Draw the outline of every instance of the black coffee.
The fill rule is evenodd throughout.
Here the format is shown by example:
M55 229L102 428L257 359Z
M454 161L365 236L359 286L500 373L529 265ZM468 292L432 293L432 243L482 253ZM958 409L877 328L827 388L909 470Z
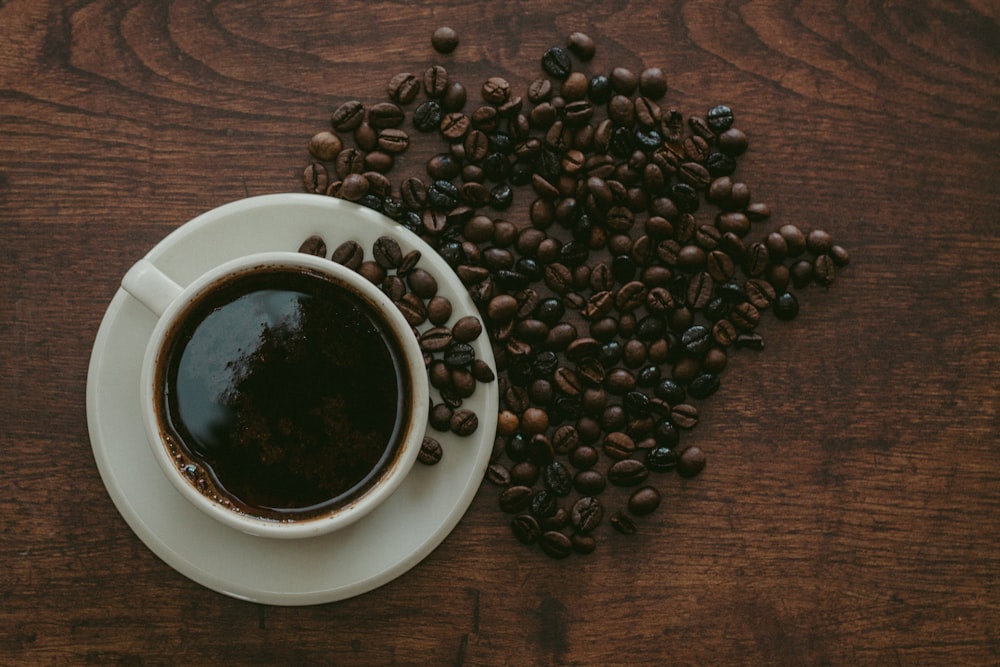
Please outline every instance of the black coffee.
M235 276L192 305L169 336L159 367L159 420L178 447L175 454L186 472L206 495L218 494L249 514L276 519L303 519L344 503L378 480L395 455L406 427L409 404L405 363L401 349L372 307L358 296L320 274L306 270L274 268Z

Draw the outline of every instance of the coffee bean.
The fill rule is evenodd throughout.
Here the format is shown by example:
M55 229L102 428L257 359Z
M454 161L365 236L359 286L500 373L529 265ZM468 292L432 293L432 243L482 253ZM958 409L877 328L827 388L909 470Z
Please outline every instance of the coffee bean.
M443 454L443 450L439 441L429 436L425 436L422 441L418 456L418 461L425 465L433 465L439 463Z
M558 453L563 455L576 450L580 442L579 435L575 427L568 424L564 424L556 429L551 438L554 450Z
M829 250L829 254L835 265L842 267L847 266L850 262L850 256L847 250L843 246L837 245L832 245Z
M521 431L526 435L542 434L548 429L549 423L549 415L543 410L531 407L524 410L521 419Z
M553 516L558 510L558 500L556 496L545 488L534 492L529 502L529 509L532 515L541 520Z
M619 511L612 515L610 522L615 529L615 530L624 535L632 535L636 533L637 529L633 521L626 515L620 511Z
M836 275L836 265L832 257L828 254L822 254L815 257L813 268L813 277L817 284L824 286L829 286L834 282Z
M341 264L352 270L358 270L362 263L364 254L363 248L356 241L345 241L333 251L331 258L334 262Z
M640 461L631 458L627 458L618 461L611 466L608 470L607 477L610 482L617 486L633 486L639 484L648 477L649 472L645 465Z
M482 331L482 324L478 318L474 316L464 316L458 320L452 328L452 334L457 342L468 343L478 338Z
M537 520L533 516L526 514L522 514L515 517L511 523L511 529L514 534L516 539L523 544L532 544L537 541L541 534L541 530ZM527 488L525 487L511 487L514 488Z
M567 48L582 61L588 61L594 56L596 49L594 40L584 33L580 32L572 32L567 39Z
M671 419L676 426L686 429L690 429L697 425L699 418L699 413L697 408L689 404L681 403L673 406L671 414Z
M444 54L448 54L455 50L459 43L458 33L453 29L447 26L443 26L436 29L432 34L431 40L433 48L439 53Z
M450 421L450 427L452 432L460 436L469 436L477 430L478 426L478 417L472 410L461 408L454 412Z
M711 373L703 373L694 378L690 383L688 389L691 396L698 399L703 399L708 397L715 393L720 387L719 377Z
M711 276L706 272L697 272L691 279L688 285L687 294L687 302L688 306L694 309L700 309L705 307L709 302L714 294L715 284Z
M789 320L793 319L798 315L799 309L799 305L796 297L790 293L786 292L776 297L774 304L774 311L776 316L782 320Z
M678 457L675 451L669 447L661 445L657 445L648 451L645 458L646 466L651 470L658 472L667 472L676 468L678 461Z
M493 370L488 363L481 359L473 359L471 370L472 375L477 382L486 383L490 383L494 381L496 376Z
M706 464L706 457L703 451L697 446L691 446L684 450L680 456L677 467L678 473L683 477L687 478L696 476L703 470Z
M442 110L440 104L434 100L427 100L419 105L413 112L412 119L415 128L422 132L430 132L438 128L442 115Z
M475 351L470 344L459 342L453 342L444 352L443 358L445 363L449 369L469 367L475 358Z
M405 105L414 101L420 90L420 83L416 76L408 72L402 72L392 77L387 86L387 92L391 100L399 104Z
M630 496L627 504L629 512L636 516L643 516L651 514L659 507L661 500L660 494L654 487L646 486L637 490Z
M596 470L590 468L579 471L574 477L573 480L574 489L578 492L585 495L596 495L601 493L606 487L606 480L605 476Z
M559 461L554 461L546 465L542 470L542 476L545 484L548 489L557 496L563 497L569 495L573 487L573 481L567 469Z
M542 67L545 72L554 78L561 81L567 78L572 69L572 64L569 56L566 51L559 47L552 47L543 54L541 62Z
M312 235L305 240L300 246L298 250L299 252L325 258L327 251L327 247L323 238L318 235Z
M427 330L420 335L419 339L419 343L422 350L433 353L440 352L449 347L453 341L452 331L445 327L436 327Z
M543 551L549 556L553 558L560 559L568 557L572 552L573 546L569 537L563 533L555 530L551 530L543 533L539 539L539 543Z
M603 517L603 507L597 498L593 496L584 496L577 501L573 506L571 510L571 521L574 528L581 533L589 533L599 526Z
M363 104L357 100L350 100L339 105L331 114L331 122L333 129L339 132L348 132L352 131L360 125L364 118L365 114L365 109Z
M603 448L605 453L613 459L623 459L627 458L631 455L635 448L634 440L624 432L611 432L606 435L603 442Z
M639 75L638 84L640 93L649 98L655 100L662 98L667 91L667 77L665 72L661 69L657 67L651 67L643 70Z

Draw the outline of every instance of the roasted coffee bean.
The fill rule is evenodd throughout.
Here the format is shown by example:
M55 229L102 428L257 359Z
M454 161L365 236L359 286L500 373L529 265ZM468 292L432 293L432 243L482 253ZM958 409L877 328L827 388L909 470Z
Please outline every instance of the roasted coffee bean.
M456 321L452 328L451 332L457 342L464 343L468 343L473 341L480 336L482 329L482 324L478 318L474 316L465 316Z
M623 395L633 390L636 385L636 379L634 375L626 369L620 368L610 370L607 374L604 381L605 387L609 393L617 395Z
M699 418L699 413L697 408L689 404L681 403L673 406L671 414L671 420L678 428L690 429L697 425Z
M589 533L599 526L603 517L603 507L597 498L593 496L584 496L577 501L573 506L571 512L571 521L574 528L581 533Z
M530 407L523 411L521 419L521 429L524 434L530 436L545 433L549 425L549 415L543 410L538 408ZM549 443L550 448L552 443Z
M511 522L511 529L516 539L523 544L534 544L541 535L541 530L538 521L532 516L528 514L522 514L515 517ZM509 513L520 510L505 510ZM500 507L504 507L502 499ZM526 487L510 487L513 488L528 488Z
M750 331L756 327L759 321L760 316L759 312L755 306L749 302L742 302L734 306L729 315L730 321L740 330L744 332Z
M693 325L684 331L681 335L681 344L688 355L695 357L703 357L710 347L712 342L711 333L709 329L702 325Z
M773 307L775 314L780 320L789 320L793 319L798 315L799 309L799 305L796 297L788 291L776 297Z
M636 533L637 529L634 522L626 515L623 512L619 511L611 516L610 521L615 530L624 535L632 535Z
M599 454L596 449L588 445L581 444L570 452L569 459L573 466L579 470L586 470L592 468L597 462L599 458Z
M472 410L461 408L454 412L450 421L450 427L452 432L461 436L469 436L477 430L478 426L478 417Z
M308 165L303 172L302 181L304 190L309 193L320 194L325 194L329 184L329 175L325 166L321 163L317 162L313 162Z
M715 284L711 276L706 272L699 272L692 277L688 285L687 294L687 304L690 308L697 309L704 308L709 302L714 294Z
M334 262L341 264L350 269L357 271L363 262L364 252L363 248L356 241L345 241L333 251L331 258Z
M573 487L573 480L568 470L559 461L554 461L546 465L542 470L542 477L547 488L554 494L561 497L569 495Z
M555 79L561 81L567 78L572 70L572 64L568 53L560 47L552 47L545 52L542 57L541 64L544 71Z
M593 39L584 33L580 32L572 32L567 39L567 48L582 61L588 61L594 56L596 48Z
M591 357L587 357L577 362L576 372L577 376L583 384L593 387L599 387L605 381L606 377L605 368L597 358Z
M444 432L450 430L450 424L454 411L451 407L444 403L438 403L433 406L429 412L428 421L431 426L436 430Z
M720 134L717 140L720 150L725 153L732 156L737 156L746 151L749 142L746 134L737 128L729 128Z
M499 499L501 510L507 513L517 513L526 510L531 503L533 492L529 486L523 486L519 485L509 487L502 492Z
M434 296L427 302L426 311L428 320L435 326L442 326L450 319L452 312L452 305L449 299L442 296Z
M623 356L623 349L621 344L617 341L612 340L601 346L597 356L598 360L605 369L610 369L619 363Z
M683 401L686 395L684 388L679 384L670 379L666 379L658 383L655 388L654 392L657 397L662 399L672 406L675 406Z
M471 367L471 373L474 379L478 382L487 384L493 382L496 377L493 370L486 361L476 358L478 359L473 360Z
M558 294L565 294L571 289L573 282L573 277L569 268L563 264L559 263L554 263L549 265L545 268L544 275L544 282L552 291Z
M364 118L365 114L365 109L363 104L357 100L353 100L342 103L331 113L331 122L334 130L341 132L348 132L352 131L360 125Z
M475 358L475 352L470 344L458 342L453 342L444 352L443 358L445 363L449 369L469 367Z
M581 394L583 386L582 381L576 371L567 367L561 366L554 371L554 381L558 390L564 394L571 397L577 397Z
M545 488L534 492L529 502L529 509L532 515L541 520L553 516L558 510L558 497Z
M832 257L828 254L820 254L815 258L813 266L813 277L817 284L824 286L828 286L834 282L836 275L836 265Z
M310 140L308 146L308 152L319 160L326 161L333 161L343 148L342 140L336 133L328 131L321 131L313 136Z
M632 458L628 458L615 462L608 470L607 477L610 482L617 486L633 486L641 483L648 477L649 472L645 465L640 461Z
M420 81L412 74L408 72L402 72L392 77L389 82L387 88L387 92L391 100L399 104L405 105L413 102L416 98L420 91Z
M393 238L389 236L382 236L377 239L373 245L373 258L381 267L387 270L396 268L400 265L402 258L402 251L397 241Z
M696 476L703 470L706 464L706 457L703 451L697 446L691 446L681 452L677 467L678 473L683 477L687 478Z
M847 266L850 262L850 256L848 251L843 246L837 245L832 245L829 250L828 253L835 265L840 267Z
M416 107L412 116L412 120L415 128L422 132L430 132L436 130L439 126L442 115L442 110L440 104L434 100L427 100Z
M550 530L544 532L539 538L538 542L543 552L547 555L553 558L560 559L568 557L572 552L573 546L569 537L563 533L556 530Z
M423 332L419 338L419 343L422 350L434 353L443 351L451 345L453 341L452 333L448 328L442 327L434 327Z
M691 396L698 399L703 399L708 397L715 393L720 387L719 377L711 373L702 373L693 379L690 383L688 389Z
M648 451L645 458L646 466L651 470L658 472L667 472L676 468L678 461L678 457L674 450L666 446L658 445Z
M300 246L298 250L299 252L324 258L326 257L327 249L326 243L322 237L318 235L312 235L305 240Z
M418 461L425 465L433 465L441 461L443 450L439 441L429 436L425 436L422 441L418 456Z
M579 493L585 495L596 495L601 493L606 487L607 481L604 475L598 471L591 468L581 469L573 478L573 485L575 490Z
M538 465L532 461L528 460L523 460L518 462L510 469L511 483L515 485L523 485L531 487L536 483L540 476L540 469Z
M616 292L614 300L616 309L621 313L627 313L635 310L644 304L646 300L646 289L642 282L638 281L633 281L625 284Z
M431 42L433 47L438 53L447 54L455 50L459 43L458 33L453 29L447 26L443 26L436 29L432 34Z
M603 442L603 448L605 453L610 457L617 460L628 458L635 449L635 444L631 437L623 432L611 432L606 435Z
M736 338L733 344L738 349L748 349L758 351L763 350L765 346L764 338L760 334L754 333L741 333Z
M575 450L578 446L580 441L578 432L574 426L568 424L564 424L556 429L551 438L554 450L558 453L564 455Z
M651 514L659 507L661 500L660 493L654 488L650 486L645 486L635 491L630 497L627 504L628 509L630 513L636 516L643 516Z
M673 423L668 419L660 419L655 423L652 435L658 445L672 448L676 446L679 441L679 433Z

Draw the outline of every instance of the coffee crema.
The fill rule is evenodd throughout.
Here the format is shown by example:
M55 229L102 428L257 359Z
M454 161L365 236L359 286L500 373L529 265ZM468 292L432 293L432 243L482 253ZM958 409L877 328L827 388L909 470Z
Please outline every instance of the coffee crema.
M299 520L314 517L352 501L381 479L394 460L405 436L410 405L408 368L400 345L373 306L350 289L310 269L265 268L226 278L190 305L169 335L156 371L158 419L175 458L192 482L205 494L252 516L278 520Z

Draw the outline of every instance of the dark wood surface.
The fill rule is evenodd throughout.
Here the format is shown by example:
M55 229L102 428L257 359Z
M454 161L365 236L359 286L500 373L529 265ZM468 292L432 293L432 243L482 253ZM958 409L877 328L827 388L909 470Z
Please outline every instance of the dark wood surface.
M998 356L1000 228L1000 12L993 2L549 2L86 2L0 2L0 659L1 664L161 664L194 662L292 664L997 664L1000 660L1000 465ZM630 539L604 531L596 554L557 561L514 543L488 483L451 536L414 570L376 591L339 603L293 609L245 603L200 587L161 562L131 532L106 494L91 454L85 410L87 364L95 333L123 272L170 231L199 213L243 196L298 190L309 136L327 127L329 110L343 100L382 101L389 76L442 63L474 91L488 75L503 75L521 90L540 73L539 55L581 29L599 44L589 71L660 65L670 75L669 103L690 115L725 101L752 142L737 172L775 212L754 234L786 223L825 228L852 253L852 263L831 287L801 290L802 315L790 324L764 318L765 352L733 356L720 392L702 405L702 423L689 437L710 455L707 470L695 479L664 482L665 503ZM463 43L450 57L433 53L429 35L442 23L457 28ZM417 171L430 153L415 151L399 167Z

